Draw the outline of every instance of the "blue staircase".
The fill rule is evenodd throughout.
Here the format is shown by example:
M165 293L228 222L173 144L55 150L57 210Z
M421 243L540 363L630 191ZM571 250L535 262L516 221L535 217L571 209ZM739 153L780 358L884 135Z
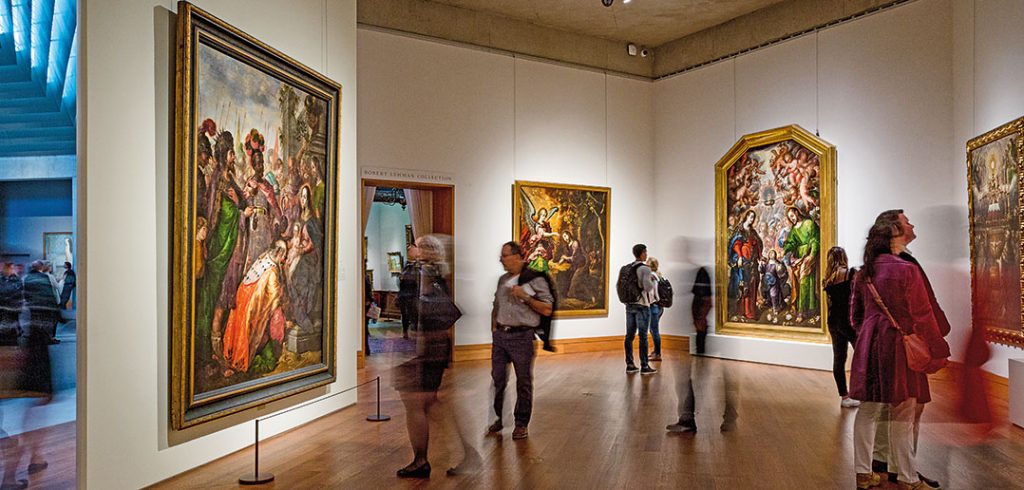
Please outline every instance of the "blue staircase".
M74 155L76 148L76 85L77 31L76 0L0 0L0 157L42 156L51 155Z

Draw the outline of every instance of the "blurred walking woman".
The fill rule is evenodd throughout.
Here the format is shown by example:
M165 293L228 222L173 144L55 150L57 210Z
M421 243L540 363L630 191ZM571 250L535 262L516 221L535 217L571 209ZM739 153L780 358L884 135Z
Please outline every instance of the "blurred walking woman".
M890 448L898 465L898 479L900 489L925 489L918 475L915 459L915 419L919 406L930 401L927 374L909 369L900 330L916 333L927 342L933 362L941 365L949 355L949 346L942 337L919 268L898 256L914 236L913 227L900 210L882 212L870 230L865 248L863 269L855 278L851 295L850 318L857 335L852 367L850 396L862 402L854 423L854 453L857 488L867 488L880 485L881 476L872 472L872 457L876 425L883 408L888 408L890 415Z
M418 311L417 352L414 358L398 366L395 372L395 388L399 391L407 412L407 430L414 453L414 461L396 472L399 477L412 478L428 478L431 470L427 457L429 437L429 412L437 401L437 394L444 372L450 361L451 343L450 328L461 314L452 301L446 278L448 274L448 263L445 244L437 235L426 235L416 239L414 247L410 247L410 258L421 260L421 275L419 281Z
M847 386L845 369L848 352L848 345L854 345L856 338L856 333L850 325L849 316L849 302L852 278L857 269L849 269L847 254L843 248L836 246L829 250L827 256L827 264L824 279L824 288L828 301L828 314L827 325L832 340L833 354L833 373L843 408L851 408L859 406L859 402L849 397Z

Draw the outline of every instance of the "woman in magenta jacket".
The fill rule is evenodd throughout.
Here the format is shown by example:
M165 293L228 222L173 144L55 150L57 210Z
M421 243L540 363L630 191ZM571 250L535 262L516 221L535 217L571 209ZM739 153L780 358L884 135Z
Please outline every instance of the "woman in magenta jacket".
M949 346L942 337L920 270L916 265L898 256L917 235L901 210L882 212L869 232L864 254L864 267L855 279L850 301L851 324L858 331L851 371L851 397L862 402L854 423L854 454L858 488L868 488L880 484L881 476L872 472L872 456L876 423L886 407L890 418L890 448L898 465L898 477L900 488L918 489L925 488L917 472L914 457L917 406L931 401L927 374L909 370L899 328L917 333L925 339L935 363L944 363L949 354ZM894 326L877 302L868 285L873 283L882 301L889 310L899 327Z

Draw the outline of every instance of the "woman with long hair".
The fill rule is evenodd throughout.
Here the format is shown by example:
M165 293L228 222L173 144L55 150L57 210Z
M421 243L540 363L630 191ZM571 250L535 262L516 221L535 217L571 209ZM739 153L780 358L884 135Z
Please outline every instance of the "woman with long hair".
M649 330L654 346L654 350L649 356L649 360L654 361L662 361L661 352L660 319L665 309L659 303L657 287L654 288L648 299L650 303L650 319ZM655 258L649 257L647 263L654 277L655 283L664 278L659 270L659 261Z
M869 488L880 484L882 476L872 471L872 458L876 426L886 408L889 413L889 448L898 466L899 488L920 490L927 488L917 471L915 459L916 421L921 407L930 400L927 374L909 369L901 331L912 332L922 337L928 345L933 362L924 371L931 371L943 365L950 352L937 324L930 299L919 268L898 256L915 237L914 228L900 209L881 213L870 230L865 247L863 270L855 276L850 303L850 319L857 335L852 367L850 397L862 401L854 423L854 460L857 488Z
M829 304L827 324L832 341L833 353L833 373L843 408L854 408L860 405L859 401L849 397L847 386L845 369L848 352L848 345L854 345L856 338L856 333L850 325L849 316L849 302L851 283L856 270L849 268L847 254L843 248L835 246L828 251L826 259L827 264L824 279L824 289Z

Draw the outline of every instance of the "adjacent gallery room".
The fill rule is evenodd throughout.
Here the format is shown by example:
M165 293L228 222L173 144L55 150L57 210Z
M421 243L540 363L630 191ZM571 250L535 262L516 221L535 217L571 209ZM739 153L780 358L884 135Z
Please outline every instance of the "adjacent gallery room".
M135 1L0 0L0 247L2 299L2 488L412 488L1016 488L1024 486L1024 308L1021 301L1024 144L1024 30L1024 3L1010 0L745 0L741 1L611 0Z

